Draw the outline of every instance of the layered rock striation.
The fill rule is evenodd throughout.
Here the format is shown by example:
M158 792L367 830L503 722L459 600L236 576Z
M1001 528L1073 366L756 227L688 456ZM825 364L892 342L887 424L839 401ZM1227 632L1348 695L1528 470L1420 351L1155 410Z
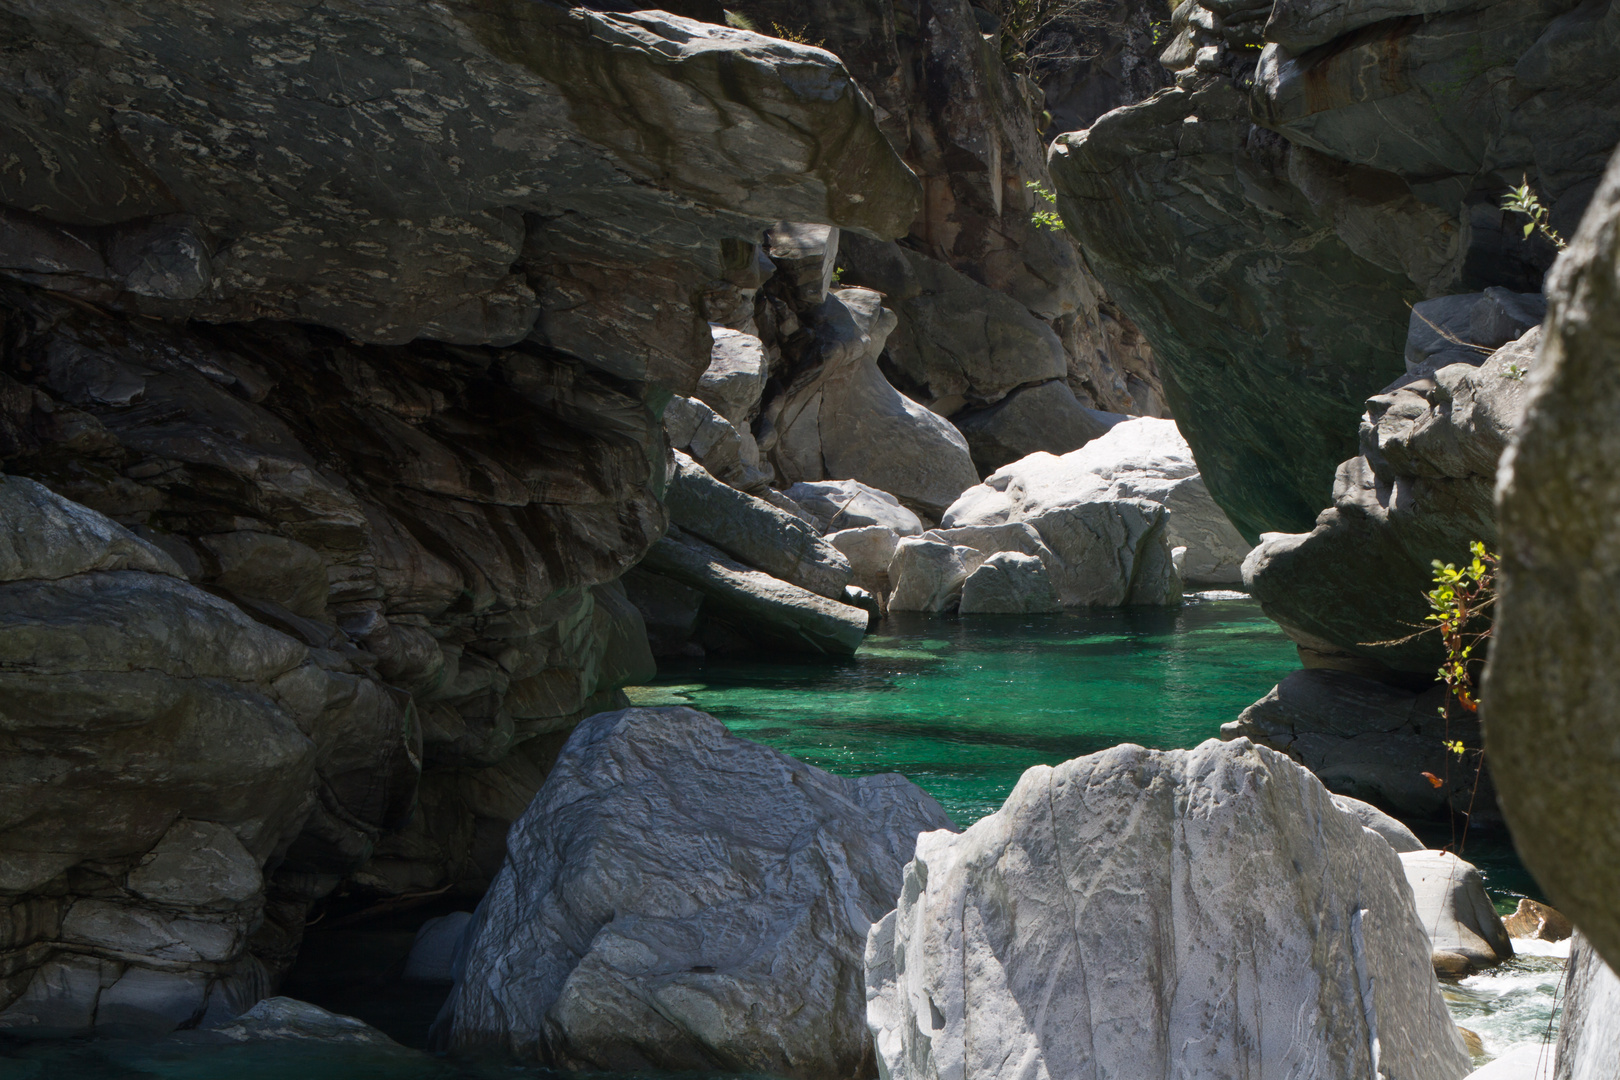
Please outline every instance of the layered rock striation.
M438 1024L443 1042L461 1049L497 1048L552 1067L618 1071L656 1069L749 1072L815 1080L874 1074L860 958L867 929L891 907L920 832L953 829L937 803L897 774L841 779L728 733L716 719L689 709L631 709L592 717L575 731L534 804L515 825L507 861L469 928L455 988Z
M11 46L0 61L0 106L15 152L0 179L0 300L6 327L0 394L8 604L0 646L14 655L0 712L1 1025L34 1032L185 1026L251 1005L292 958L309 906L485 886L500 864L507 826L529 802L569 729L652 671L643 620L616 582L664 534L668 452L661 412L672 395L707 397L729 411L748 375L704 382L719 324L752 307L762 234L775 221L816 222L887 241L914 220L919 189L846 69L824 50L655 12L617 17L545 3L288 7L284 5L0 5Z
M1439 993L1428 959L1428 942L1397 856L1385 840L1336 807L1315 777L1280 755L1244 742L1211 742L1190 751L1157 752L1130 745L1025 774L1002 809L959 834L930 833L920 837L896 910L872 928L866 950L868 1017L887 1076L900 1080L955 1076L1206 1075L1461 1078L1469 1061Z

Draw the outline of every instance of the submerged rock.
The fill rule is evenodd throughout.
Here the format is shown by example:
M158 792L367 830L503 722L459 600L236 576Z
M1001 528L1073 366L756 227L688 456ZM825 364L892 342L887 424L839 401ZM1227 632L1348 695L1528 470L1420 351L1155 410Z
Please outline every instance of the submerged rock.
M1434 967L1437 974L1455 979L1513 958L1512 942L1484 887L1484 881L1477 868L1447 851L1413 851L1400 854L1401 863L1415 898L1419 918L1430 937Z
M1360 1080L1376 1074L1413 1080L1459 1080L1469 1062L1427 962L1428 946L1398 860L1387 844L1336 808L1316 778L1279 754L1250 744L1207 742L1192 751L1157 752L1130 745L1025 773L1001 810L959 834L922 835L896 910L873 927L866 945L868 1016L887 1078L900 1079L1047 1076L1057 1080L1095 1076L1308 1076Z
M688 708L601 713L576 729L531 808L514 826L506 865L479 909L460 977L438 1025L446 1043L462 1050L501 1049L529 1061L575 1070L749 1072L809 1080L844 1080L873 1073L872 1045L865 1026L860 951L869 925L891 907L920 831L952 828L939 805L897 774L841 779L729 734L717 720Z

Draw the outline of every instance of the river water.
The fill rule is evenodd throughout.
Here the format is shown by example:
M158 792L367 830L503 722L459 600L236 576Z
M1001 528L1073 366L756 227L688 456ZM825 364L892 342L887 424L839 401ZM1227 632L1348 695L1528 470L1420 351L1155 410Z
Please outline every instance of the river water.
M998 808L1022 772L1129 741L1155 748L1191 747L1210 737L1298 664L1293 648L1253 601L1239 594L1205 593L1180 608L1034 616L891 617L850 660L830 662L726 658L664 663L656 684L630 691L636 704L685 704L713 714L737 733L839 774L900 771L935 796L963 827ZM154 1046L103 1040L33 1047L0 1041L0 1080L109 1080L113 1077L348 1080L554 1076L541 1070L496 1068L413 1055L397 1057L325 1045L266 1045L207 1050L170 1044ZM310 978L288 989L323 1007L363 1018L408 1045L421 1046L434 1002L400 1001L395 973L412 936L404 924L359 933L309 935L306 953L328 938L326 966L355 969L351 980ZM1458 1023L1480 1034L1486 1053L1476 1063L1547 1036L1563 960L1557 956L1527 956L1442 990ZM1470 837L1465 855L1480 865L1501 911L1536 889L1503 838ZM1449 830L1419 828L1431 845L1449 839Z

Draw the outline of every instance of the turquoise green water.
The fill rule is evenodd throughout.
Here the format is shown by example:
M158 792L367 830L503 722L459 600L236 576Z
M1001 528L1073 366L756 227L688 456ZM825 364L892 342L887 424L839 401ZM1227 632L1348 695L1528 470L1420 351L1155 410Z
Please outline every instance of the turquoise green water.
M1031 616L892 616L849 662L720 659L663 663L656 684L630 691L637 704L687 704L713 714L737 733L834 772L850 775L898 771L935 796L964 827L999 807L1023 771L1036 764L1055 764L1126 741L1157 748L1190 747L1212 736L1298 664L1293 647L1250 599L1194 600L1181 608Z

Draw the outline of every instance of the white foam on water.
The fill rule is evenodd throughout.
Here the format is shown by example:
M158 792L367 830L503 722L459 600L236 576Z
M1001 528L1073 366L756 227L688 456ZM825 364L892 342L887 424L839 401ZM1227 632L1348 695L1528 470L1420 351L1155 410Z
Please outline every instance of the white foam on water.
M1512 943L1516 956L1524 957L1528 956L1561 958L1567 961L1570 955L1572 937L1558 942L1543 941L1539 939L1515 938Z
M1231 590L1205 590L1185 594L1184 599L1203 601L1238 600L1252 599L1249 593Z
M1511 961L1452 984L1442 983L1441 989L1455 1023L1480 1035L1486 1056L1494 1059L1524 1046L1540 1045L1546 1039L1557 1041L1557 1022L1549 1023L1561 985L1569 944L1514 940L1518 955ZM1521 944L1537 950L1546 947L1548 951L1532 955L1528 949L1518 950ZM1561 954L1550 950L1563 946Z

